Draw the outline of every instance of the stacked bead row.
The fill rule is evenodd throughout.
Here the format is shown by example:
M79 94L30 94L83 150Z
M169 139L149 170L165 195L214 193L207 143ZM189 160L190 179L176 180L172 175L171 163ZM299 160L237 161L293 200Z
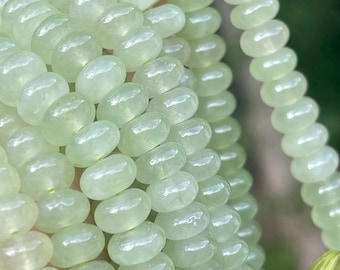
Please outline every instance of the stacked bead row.
M328 139L328 130L322 125L315 122L318 116L319 108L314 100L304 95L307 88L306 78L300 73L294 70L297 62L296 54L289 48L285 47L289 34L287 26L283 23L273 19L279 10L279 4L277 0L262 0L258 1L242 0L225 0L228 4L237 5L232 11L230 17L235 27L245 30L241 37L240 46L246 54L254 58L250 65L250 72L255 79L262 82L261 97L266 104L274 108L271 119L273 127L278 131L284 134L282 141L282 149L288 156L292 157L291 170L294 177L303 184L301 192L303 200L312 207L312 218L314 223L322 229L322 240L329 249L340 250L340 242L338 225L339 219L338 209L340 204L339 195L340 179L337 170L339 160L338 155L331 147L325 145Z

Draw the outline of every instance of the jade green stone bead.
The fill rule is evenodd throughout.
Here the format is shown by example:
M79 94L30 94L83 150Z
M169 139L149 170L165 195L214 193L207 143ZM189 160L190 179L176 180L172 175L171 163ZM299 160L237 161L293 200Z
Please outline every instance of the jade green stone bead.
M197 80L193 72L188 68L184 68L184 73L180 82L177 86L178 87L186 87L191 89L195 89L197 84Z
M95 210L94 217L95 221L97 225L102 231L113 234L120 233L130 230L136 227L142 223L146 219L149 214L151 210L151 202L149 196L143 191L139 189L135 188L131 188L123 191L122 192L102 201L99 203Z
M248 193L239 197L228 201L228 205L234 208L238 213L241 217L243 223L244 222L253 219L253 218L256 214L258 210L258 207L256 199L249 193Z
M112 261L124 266L134 265L146 262L158 255L163 248L166 241L165 234L161 227L151 222L146 221L141 224L137 227L129 231L118 234L113 235L110 240L107 247L108 253Z
M236 107L236 100L234 96L231 92L227 91L223 91L219 93L212 96L199 97L199 106L196 115L198 117L203 118L209 122L215 122L219 121L232 114Z
M114 122L119 128L131 120L140 115L144 112L148 104L149 100L148 92L142 85L137 83L127 82L120 85L108 92L102 99L99 103L97 109L97 120L108 120Z
M128 72L132 72L135 71L141 67L146 63L156 58L160 53L162 49L163 43L162 38L158 32L150 27L142 26L131 29L128 33L118 40L114 47L114 54L122 60L125 65ZM149 49L152 48L152 50Z
M64 146L68 143L75 134L77 134L80 129L92 123L95 117L95 107L93 103L89 99L82 95L78 93L73 92L59 98L49 107L44 116L42 123L42 131L47 141L54 145Z
M135 73L133 77L133 82L142 84L149 94L149 97L152 98L164 93L177 86L180 82L184 74L184 67L182 63L177 59L173 57L165 56L156 59L147 63L139 68Z
M195 177L198 182L206 180L215 175L219 170L221 166L221 161L218 154L215 150L206 148L195 151L193 154L187 156L187 160L185 164L182 169L182 170L186 171L190 173Z
M138 157L135 161L137 172L136 179L140 182L144 184L149 184L169 177L180 170L184 165L186 161L186 154L184 149L179 143L173 142L166 142L154 148L150 151Z
M45 266L50 260L52 256L53 252L53 247L50 238L46 235L40 232L36 231L31 231L24 234L20 234L10 238L4 241L0 242L0 268L8 270L26 270L37 269Z
M19 50L19 49L15 41L10 38L4 36L0 36L0 64L11 54ZM1 9L0 12L1 14ZM1 21L0 23L1 24ZM1 26L0 27L1 29Z
M67 14L68 12L69 14L69 10L70 2L69 0L48 0L49 4L50 3L54 6L60 11Z
M339 250L340 246L340 238L338 233L338 228L334 228L336 229L325 229L321 231L321 238L323 243L328 249L333 250Z
M160 57L168 56L169 57L173 57L177 59L183 63L184 65L188 60L190 56L191 50L191 49L188 42L185 39L178 36L172 36L163 40L163 45L162 49L160 53Z
M178 6L185 12L190 12L194 11L199 10L208 6L213 3L213 0L170 0L167 2L174 4Z
M0 162L0 197L9 194L18 193L20 189L21 185L21 180L19 175L17 171L13 166L9 164L4 162Z
M225 0L223 1L231 5L239 5L253 1L251 0Z
M328 146L323 146L318 150L314 152L308 156L299 158L294 158L291 164L291 171L293 176L298 180L304 183L310 183L317 182L323 180L327 178L334 173L338 166L339 162L339 158L337 152L332 148Z
M178 171L178 172L167 178L163 180L152 183L147 187L146 192L149 196L151 201L151 206L154 211L161 213L165 213L181 209L192 203L196 197L198 190L198 185L196 179L190 174L186 172L182 171Z
M35 269L38 270L59 270L57 268L53 267L42 267L44 268Z
M85 169L80 178L80 187L83 193L89 198L93 200L103 200L108 198L118 193L123 191L131 185L135 179L136 175L136 166L133 160L129 156L122 154L112 154Z
M195 114L197 110L199 105L199 101L197 96L195 92L189 88L181 87L177 87L152 99L149 103L147 107L146 111L158 111L164 114L167 118L171 126L182 122L190 118Z
M109 262L102 260L96 260L92 261L83 263L78 266L73 267L68 270L71 270L108 270L115 270L115 269Z
M246 170L242 168L238 170L235 173L225 177L226 181L230 184L231 190L230 199L233 199L238 197L241 196L249 191L252 186L253 180L251 174Z
M3 147L0 145L0 163L6 163L8 162L7 155Z
M238 5L237 7L233 8L230 15L230 19L232 23L236 28L244 30L258 26L272 19L277 15L279 8L279 2L276 0L257 0L253 1Z
M118 149L124 154L126 154L132 157L136 157L141 155L152 149L166 140L170 131L170 127L169 123L167 119L162 113L158 112L147 112L125 124L120 130L121 137L120 141L118 145Z
M271 121L274 128L278 131L282 133L290 133L295 132L299 130L302 130L309 126L315 122L319 114L319 108L316 102L311 98L307 97L303 97L292 104L276 108L274 110L271 116Z
M227 49L225 41L219 36L214 34L200 38L194 39L188 41L191 48L191 54L189 59L185 65L191 68L202 68L207 67L214 63L218 62L222 59L225 54Z
M172 260L177 270L177 267L194 267L207 262L213 257L216 247L215 240L212 235L205 231L202 232L202 233L186 239L173 241L174 240L168 240L164 248L164 253L168 255Z
M44 116L46 112L52 103L62 96L67 94L70 92L69 87L66 81L63 77L56 73L52 72L45 72L26 83L21 90L21 93L18 99L17 104L17 109L19 114L23 120L27 123L31 125L41 125Z
M118 270L175 270L175 267L172 261L165 253L161 252L160 253L151 259L143 263L138 264L134 265L124 266L125 265L119 266Z
M132 4L136 6L141 10L146 10L159 1L157 0L120 0L120 2L122 2Z
M237 143L236 143L232 145L231 146L221 150L218 150L219 157L221 161L221 167L219 171L219 174L224 177L227 177L235 173L241 168L243 167L246 161L246 155L245 151L243 147Z
M238 236L249 244L255 244L260 240L261 234L261 228L259 224L256 221L252 220L253 221L249 221L241 222L241 225L237 232L237 234Z
M250 72L253 77L257 80L262 82L275 80L279 79L288 74L292 72L295 68L297 64L297 57L295 52L291 49L287 47L284 47L269 55L261 57L255 58L251 61L250 66Z
M312 212L311 215L313 223L318 227L322 229L338 229L340 225L340 202L339 198L335 201L328 204L322 205L317 205L312 208Z
M265 261L265 253L261 246L253 244L251 245L248 244L249 248L249 253L246 261L248 265L254 267L254 269L261 269L261 266L262 268Z
M286 155L293 157L301 157L309 155L313 152L321 148L327 141L329 137L328 131L322 124L318 123L314 123L302 130L297 131L292 133L285 134L281 142L282 149Z
M189 238L194 236L202 232L208 226L210 218L209 213L205 205L195 201L187 206L181 209L166 213L158 213L154 222L163 228L165 232L167 239L172 240L181 240Z
M215 260L211 259L210 260L202 264L192 267L188 267L184 268L176 267L176 270L219 270L221 269L219 265Z
M242 33L240 40L240 44L241 48L245 54L251 57L260 57L272 54L280 49L285 46L289 38L289 30L285 23L277 20L270 20L260 25L247 30Z
M69 268L88 261L95 259L102 251L104 249L105 241L103 232L95 225L82 223L83 224L78 224L72 225L59 231L52 236L51 240L53 244L53 250L54 250L52 258L50 262L53 266L60 268Z
M20 95L22 87L28 82L34 78L47 71L46 66L42 59L37 55L31 52L25 51L19 51L12 54L3 61L0 65L0 78L1 82L0 89L0 101L9 106L16 106L17 101ZM20 80L16 79L20 77Z

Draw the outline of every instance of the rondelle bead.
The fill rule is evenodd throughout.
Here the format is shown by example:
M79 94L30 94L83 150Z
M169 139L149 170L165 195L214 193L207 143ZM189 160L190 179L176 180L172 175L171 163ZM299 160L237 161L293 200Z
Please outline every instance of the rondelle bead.
M254 0L224 0L225 2L231 5L239 5L253 1Z
M158 255L163 248L165 244L166 240L164 231L158 225L148 221L141 223L138 227L128 231L118 234L113 235L109 241L107 248L110 258L115 262L121 265L134 265L138 264L143 263L153 258Z
M233 199L245 194L249 191L251 187L253 182L252 177L248 171L242 168L238 170L235 173L225 177L226 181L230 184L231 190L230 199Z
M188 61L189 57L190 57L191 49L187 41L183 38L176 36L172 36L163 40L163 46L161 51L160 54L161 57L165 56L172 57L176 58L184 64Z
M6 163L8 162L7 155L4 149L1 145L0 143L0 163Z
M232 199L228 201L228 205L234 208L238 213L241 216L242 222L248 221L252 220L255 215L256 215L258 208L257 202L255 198L249 193L247 193L237 198L233 199Z
M141 10L146 10L152 6L153 4L157 3L158 0L118 0L121 2L128 3L132 4L136 6Z
M254 267L254 269L261 269L263 266L265 259L265 253L261 246L260 245L252 244L248 244L249 250L248 256L246 260L247 264L250 266Z
M219 270L221 269L217 261L212 258L208 261L202 264L192 267L188 267L184 268L176 267L176 270Z
M236 143L232 145L231 146L221 150L218 150L219 157L221 161L221 166L219 172L220 176L227 177L235 173L241 168L242 168L246 161L246 155L245 151L243 147L237 143Z
M268 55L273 53L277 51L281 48L286 45L289 37L289 30L287 26L283 22L276 20L270 20L256 27L247 30L242 33L240 40L240 45L242 49L245 54L251 57L260 57Z
M194 11L199 10L208 6L213 3L213 0L168 0L168 2L172 3L178 6L185 12L190 12Z
M248 221L242 221L241 224L240 228L238 229L237 234L238 236L249 244L256 244L259 240L261 236L261 230L260 226L256 221L252 220Z
M1 161L3 162L0 162L0 197L9 194L14 194L19 192L21 186L21 182L20 177L16 169L11 165L6 162Z
M48 2L52 4L54 6L60 11L67 14L68 12L69 14L70 1L68 0L48 0Z
M336 229L326 229L322 230L321 234L321 238L323 243L327 248L331 250L338 251L340 248L340 238L338 232L338 228L334 228Z
M160 253L151 259L143 263L138 264L134 265L124 266L125 265L119 266L118 270L175 270L175 267L172 261L167 255L162 252L160 252Z
M184 73L182 78L178 86L179 87L186 87L191 89L195 89L196 88L196 84L197 80L191 69L185 67L184 69Z
M83 263L78 266L73 267L68 270L71 270L109 270L115 270L115 269L109 262L102 260L93 260L95 261L91 261Z
M314 224L320 228L323 229L334 230L339 228L340 224L340 202L339 197L337 200L324 205L319 205L313 206L311 216Z
M60 268L69 268L77 265L94 259L101 253L104 248L105 240L103 232L95 225L82 223L83 224L75 224L61 230L54 234L51 238L53 245L53 256L50 262L53 266Z
M19 49L16 42L10 38L4 36L0 36L0 64L9 56L19 50ZM1 27L1 14L0 16L0 29ZM0 9L0 14L1 12L1 7ZM1 34L1 29L0 32Z

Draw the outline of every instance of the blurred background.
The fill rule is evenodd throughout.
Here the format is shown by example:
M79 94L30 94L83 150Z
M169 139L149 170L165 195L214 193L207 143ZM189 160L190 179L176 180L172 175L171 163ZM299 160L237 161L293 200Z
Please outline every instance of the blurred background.
M248 69L250 59L241 52L239 45L240 31L236 30L230 23L229 14L232 7L228 5L222 0L217 0L214 5L220 10L224 21L219 33L226 39L228 49L224 60L234 71L234 81L230 88L238 101L238 107L234 115L240 122L242 127L242 136L240 142L247 151L247 169L252 173L254 180L253 193L258 200L259 208L257 219L261 223L263 234L261 243L266 252L265 270L306 270L325 250L320 238L320 231L312 224L310 216L310 208L303 203L300 194L300 184L292 178L289 171L290 159L282 153L280 146L282 136L271 128L270 117L272 110L261 101L259 91L261 84L250 77ZM313 98L318 102L320 109L319 121L328 128L330 135L329 145L340 151L340 0L280 0L280 11L277 18L285 22L290 29L290 40L287 46L294 49L298 57L298 63L297 70L305 74L309 83L307 95Z

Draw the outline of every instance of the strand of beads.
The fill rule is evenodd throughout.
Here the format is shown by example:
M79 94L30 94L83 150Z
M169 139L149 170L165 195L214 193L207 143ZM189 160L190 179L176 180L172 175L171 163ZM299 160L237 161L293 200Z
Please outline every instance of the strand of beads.
M339 205L339 174L336 170L338 165L338 154L330 147L325 144L328 138L327 129L322 125L315 122L318 115L319 109L315 101L308 97L304 96L307 86L305 77L300 73L294 70L297 60L294 51L289 48L285 47L289 34L287 26L282 22L273 19L277 14L279 7L278 1L272 0L251 1L247 0L225 0L228 4L237 5L232 11L230 17L235 27L245 30L241 37L240 43L243 51L248 55L254 58L250 65L250 71L253 77L263 83L261 90L261 97L266 104L274 108L272 115L272 125L278 131L284 134L282 141L282 149L289 156L293 158L291 165L291 171L294 177L303 184L301 192L303 200L312 207L312 217L314 224L322 229L322 240L329 249L340 250L340 240L338 231L339 217L338 211Z

